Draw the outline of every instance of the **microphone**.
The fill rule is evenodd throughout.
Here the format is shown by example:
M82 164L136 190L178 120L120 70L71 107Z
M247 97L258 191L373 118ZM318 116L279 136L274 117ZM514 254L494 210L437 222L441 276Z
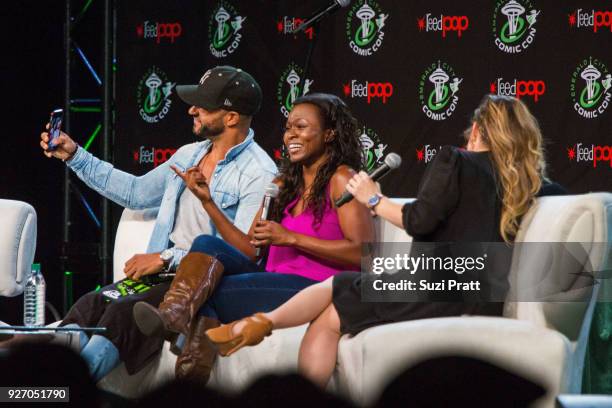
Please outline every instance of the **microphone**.
M274 183L270 183L265 190L263 202L263 206L261 215L260 220L264 221L268 219L270 208L272 205L273 201L279 194L279 189L278 185ZM261 247L257 247L255 254L258 259L261 254Z
M352 0L333 0L330 5L321 9L311 16L308 20L301 24L298 28L293 31L293 35L304 31L310 26L322 19L325 16L331 14L339 9L348 6Z
M398 154L394 153L389 153L385 158L383 164L369 173L369 177L374 181L376 181L382 178L392 170L398 168L401 164L402 159ZM353 199L353 195L346 190L339 199L335 203L336 207L340 207L345 204L349 202Z

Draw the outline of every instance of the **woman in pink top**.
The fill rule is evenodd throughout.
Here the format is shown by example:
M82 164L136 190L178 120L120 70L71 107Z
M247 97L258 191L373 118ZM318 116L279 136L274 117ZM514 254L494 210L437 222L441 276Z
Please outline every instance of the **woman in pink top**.
M310 94L296 100L287 120L284 136L284 145L287 153L275 183L281 188L271 213L270 221L259 221L261 209L246 235L231 224L221 233L223 240L205 234L195 239L190 252L202 253L215 257L224 265L224 275L215 291L201 308L197 322L192 323L185 347L177 360L176 373L179 378L206 381L216 354L204 338L206 329L250 315L258 311L270 311L286 301L303 288L322 281L342 271L359 270L362 242L372 241L374 232L372 221L367 209L353 201L337 209L334 203L342 194L348 181L362 165L362 152L357 122L344 102L338 97L328 94ZM197 196L209 196L208 185L186 179L187 187ZM265 268L256 263L256 248L269 249Z

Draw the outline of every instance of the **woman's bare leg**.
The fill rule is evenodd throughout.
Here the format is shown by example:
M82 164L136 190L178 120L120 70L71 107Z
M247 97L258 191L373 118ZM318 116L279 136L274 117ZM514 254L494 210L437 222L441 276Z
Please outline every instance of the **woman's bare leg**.
M298 362L298 368L300 373L322 388L326 387L332 375L336 365L338 343L341 336L340 329L340 322L338 314L333 304L330 304L316 319L309 327L301 343Z
M271 321L274 329L278 329L298 326L312 321L320 315L332 302L332 279L331 277L326 280L303 289L286 302L271 312L264 313L265 317ZM232 332L236 334L240 333L246 322L242 321L234 326Z
M322 388L325 388L333 373L336 363L338 343L341 336L340 329L340 320L337 312L332 302L332 277L327 280L311 286L299 292L282 305L270 312L263 315L272 322L274 329L278 329L298 326L305 323L312 322L303 338L300 348L298 364L300 373ZM243 320L234 325L232 332L236 335L240 333L246 322Z

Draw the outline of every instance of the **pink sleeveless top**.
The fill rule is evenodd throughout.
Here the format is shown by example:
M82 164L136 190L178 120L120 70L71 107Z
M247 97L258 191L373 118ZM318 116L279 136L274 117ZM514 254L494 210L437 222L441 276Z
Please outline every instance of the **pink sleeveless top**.
M294 274L317 281L322 281L342 271L351 270L359 270L359 268L351 265L342 265L313 255L292 247L284 247L271 245L265 270L272 273ZM326 204L321 223L313 227L315 217L313 211L308 208L295 217L291 213L291 209L297 204L299 197L287 205L283 213L281 225L287 229L298 233L326 240L342 240L344 236L340 227L338 215L336 209L332 207L328 190Z

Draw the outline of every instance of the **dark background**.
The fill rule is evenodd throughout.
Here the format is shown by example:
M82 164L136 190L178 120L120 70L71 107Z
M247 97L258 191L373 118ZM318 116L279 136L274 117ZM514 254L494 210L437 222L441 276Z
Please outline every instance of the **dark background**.
M63 275L59 258L62 248L64 166L60 160L45 158L39 145L40 135L52 109L64 107L64 55L63 36L65 2L61 0L4 1L2 16L2 58L3 120L4 128L3 159L0 168L0 198L22 200L32 205L37 212L38 222L35 262L40 262L47 286L47 299L62 313L62 295ZM100 71L102 66L103 26L102 2L93 0L75 32L80 46L86 50L93 66ZM77 241L99 243L99 229L90 219L84 207L73 197L72 237ZM75 258L69 268L83 274L82 284L75 284L76 289L82 293L95 287L100 268L96 256L83 255ZM75 63L73 92L77 98L100 98L101 90L85 69ZM15 298L0 298L0 320L16 324L22 322L22 295ZM100 122L100 113L73 114L73 129L78 133L91 133L92 124ZM100 200L85 189L81 188L95 212L100 213ZM92 146L92 151L100 152L100 136ZM80 11L87 2L73 2ZM48 313L46 321L53 321Z
M57 0L3 2L1 53L3 99L3 157L0 174L0 198L26 201L36 209L38 218L38 236L35 260L42 263L42 270L47 282L50 301L60 305L60 282L59 261L57 255L61 238L63 165L59 162L52 162L43 156L38 145L39 135L53 108L63 106L64 91L63 78L64 72L62 36L64 2ZM13 323L21 323L21 308L22 296L10 299L0 299L0 319Z
M550 176L574 194L611 189L612 166L601 161L595 169L591 163L571 161L567 151L578 144L612 146L612 106L596 119L584 119L574 111L569 89L571 76L583 58L595 57L612 69L612 33L607 29L578 28L569 25L569 15L577 10L610 10L610 2L535 0L531 3L540 11L534 43L520 54L510 55L499 51L493 43L492 24L495 1L429 1L377 0L383 13L388 14L381 49L369 57L359 56L349 49L346 29L348 9L343 9L322 23L308 77L314 80L311 90L342 95L360 121L388 146L384 152L397 151L404 159L401 169L382 183L386 194L393 196L414 196L426 164L416 156L427 145L461 144L460 132L468 125L471 113L496 79L545 80L546 90L537 103L530 97L523 99L540 122L546 140ZM310 39L283 34L277 28L284 17L305 17L329 1L267 0L224 1L246 18L239 47L229 58L216 58L209 53L209 22L220 1L132 0L117 3L116 130L112 142L113 162L120 168L140 175L153 168L153 164L142 160L141 149L158 151L161 160L165 151L193 141L185 106L173 91L169 115L157 124L144 123L138 113L137 87L148 69L158 67L172 83L196 83L205 70L215 65L229 64L241 67L255 76L264 90L264 107L253 123L257 141L273 155L280 146L283 121L276 91L288 65L303 66ZM4 149L0 181L0 197L25 201L33 205L38 215L37 262L41 262L48 289L48 299L61 310L63 277L59 261L61 247L63 163L45 158L38 147L39 136L51 110L64 104L64 59L63 38L64 0L3 2L2 25L2 54ZM73 194L71 240L78 244L67 268L74 272L75 298L101 283L99 258L94 248L100 237L100 231L78 197ZM449 119L441 122L429 120L420 109L418 79L427 67L439 61L451 65L461 82L457 109ZM73 2L74 16L90 4L72 33L100 76L102 71L103 19L101 0ZM470 25L459 38L456 32L419 32L417 21L426 14L468 16ZM380 99L353 98L343 95L343 86L352 80L393 84L393 94L384 105ZM73 98L99 98L102 90L74 53ZM72 137L82 145L101 121L100 113L72 113ZM145 39L137 30L144 21L181 24L181 35L174 39ZM0 300L0 320L18 323L21 319L21 297ZM76 184L98 218L100 214L100 199L80 183ZM89 148L96 155L101 151L101 133ZM121 209L113 205L113 232Z

